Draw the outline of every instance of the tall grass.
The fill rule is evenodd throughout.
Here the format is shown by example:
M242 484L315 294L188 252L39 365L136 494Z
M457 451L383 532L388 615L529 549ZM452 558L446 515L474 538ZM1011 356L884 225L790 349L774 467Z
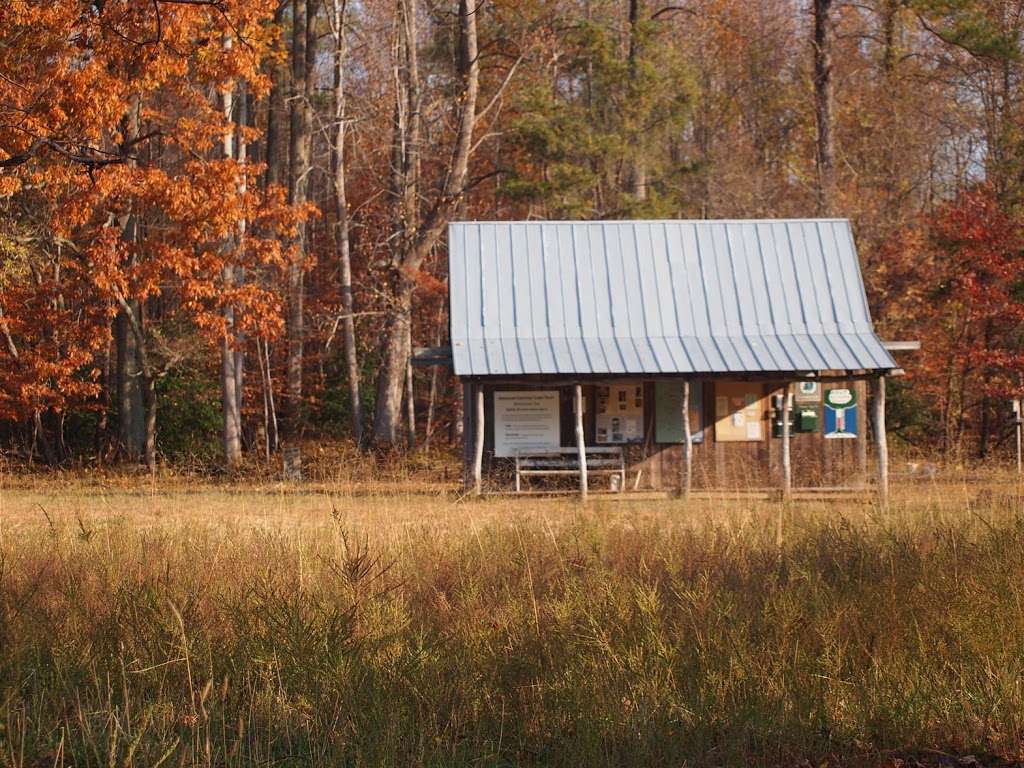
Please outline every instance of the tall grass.
M774 506L701 516L678 504L603 506L589 513L562 502L495 519L484 503L461 505L458 518L431 519L446 502L406 500L408 517L355 518L323 501L323 513L301 525L249 524L195 516L142 525L130 515L69 516L0 525L0 766L535 765L878 765L893 755L970 754L1020 758L1024 733L1024 519L1000 502L956 516L833 509L826 514L788 510L780 543Z

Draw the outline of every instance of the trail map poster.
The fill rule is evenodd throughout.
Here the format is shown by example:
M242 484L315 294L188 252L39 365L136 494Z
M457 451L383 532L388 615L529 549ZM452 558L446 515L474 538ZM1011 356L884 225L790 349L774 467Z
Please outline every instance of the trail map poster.
M558 449L560 442L559 396L558 391L516 391L494 392L495 445L495 456L500 457L514 457L517 451L542 451Z

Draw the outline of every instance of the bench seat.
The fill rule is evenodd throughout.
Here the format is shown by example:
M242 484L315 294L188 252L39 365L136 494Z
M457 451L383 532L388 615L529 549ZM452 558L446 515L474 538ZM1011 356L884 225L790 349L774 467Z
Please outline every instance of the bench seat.
M556 476L579 475L581 471L577 447L564 447L558 449L539 451L519 450L515 456L515 481L517 494L522 492L522 478L529 476ZM619 476L619 491L625 490L625 473L624 452L621 446L587 446L585 450L586 467L588 475L593 474Z

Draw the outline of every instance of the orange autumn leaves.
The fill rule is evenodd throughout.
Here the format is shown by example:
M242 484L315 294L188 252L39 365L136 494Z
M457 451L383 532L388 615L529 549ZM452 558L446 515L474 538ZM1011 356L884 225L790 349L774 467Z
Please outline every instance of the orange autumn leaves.
M170 0L101 0L74 3L16 0L0 8L0 278L0 418L18 418L50 408L60 410L98 392L97 352L110 343L110 325L121 300L157 303L160 308L148 324L158 334L160 323L189 324L215 342L223 332L222 309L232 305L238 330L273 335L280 325L280 299L259 275L281 268L287 255L279 245L292 235L297 217L278 190L260 191L257 164L222 156L221 144L226 132L236 142L250 138L252 130L238 125L220 109L220 93L242 88L258 97L268 86L261 67L275 33L271 20L275 4L269 0L218 0L208 3L183 3ZM228 264L254 277L242 285L224 284L221 275Z

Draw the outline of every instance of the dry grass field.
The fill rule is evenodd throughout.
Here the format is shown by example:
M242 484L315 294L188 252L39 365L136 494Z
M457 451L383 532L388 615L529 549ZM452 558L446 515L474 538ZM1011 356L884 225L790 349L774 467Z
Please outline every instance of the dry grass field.
M1024 759L1024 523L1021 488L1006 476L979 480L898 486L890 509L882 511L870 499L776 504L737 496L695 501L595 499L584 508L571 499L462 499L443 483L424 489L412 479L324 479L308 486L219 484L126 478L6 479L0 498L0 766L468 766L1001 765Z

